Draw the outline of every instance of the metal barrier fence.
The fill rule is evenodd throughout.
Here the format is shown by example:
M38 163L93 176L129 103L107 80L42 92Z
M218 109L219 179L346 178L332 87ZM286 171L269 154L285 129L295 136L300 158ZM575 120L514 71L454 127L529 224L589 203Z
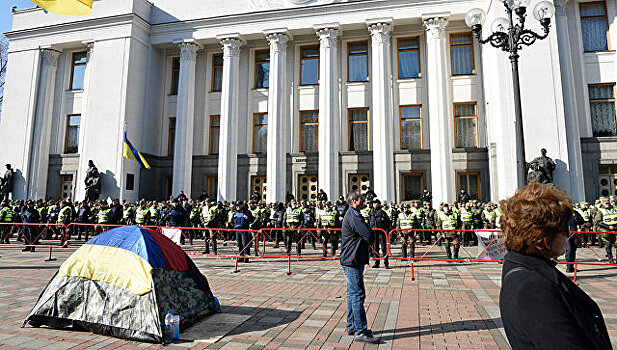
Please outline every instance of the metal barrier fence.
M247 262L251 259L283 259L287 261L289 275L291 272L291 260L315 259L324 260L340 260L340 228L265 228L258 230L243 230L220 228L146 226L168 236L172 233L177 234L177 241L189 255L235 259L235 272L238 272L238 262ZM371 260L378 262L390 259L408 261L412 270L412 280L415 279L414 270L414 263L425 261L436 262L503 263L502 259L487 258L487 252L494 249L502 234L499 230L395 229L388 232L382 229L372 229L378 234L380 242L370 247ZM97 234L122 225L72 223L68 225L53 224L0 223L0 242L4 246L17 246L49 248L51 253L52 248L75 248ZM576 279L579 265L602 266L617 266L617 248L613 253L617 232L581 231L573 231L568 239L568 244L580 245L595 256L594 261L588 259L571 262L558 262L562 265L574 265L574 282ZM610 235L606 240L606 245L610 246L604 260L593 246L595 241L601 242L602 238L595 235ZM418 246L428 242L429 246L420 253ZM434 252L439 245L443 246L444 253ZM487 236L486 242L481 246L476 243ZM471 239L475 244L471 246L462 243ZM472 247L478 247L477 255L472 253ZM20 243L11 242L15 235ZM313 245L313 250L306 248L306 244ZM398 241L401 245L400 249L394 247Z

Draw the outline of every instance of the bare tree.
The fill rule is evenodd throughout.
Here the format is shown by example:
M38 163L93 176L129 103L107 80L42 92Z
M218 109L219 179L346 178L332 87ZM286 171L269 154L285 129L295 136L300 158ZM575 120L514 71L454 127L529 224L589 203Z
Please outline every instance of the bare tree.
M8 58L8 51L9 45L8 41L5 37L1 37L0 40L0 113L2 110L3 101L4 93L4 87L5 83L6 73Z

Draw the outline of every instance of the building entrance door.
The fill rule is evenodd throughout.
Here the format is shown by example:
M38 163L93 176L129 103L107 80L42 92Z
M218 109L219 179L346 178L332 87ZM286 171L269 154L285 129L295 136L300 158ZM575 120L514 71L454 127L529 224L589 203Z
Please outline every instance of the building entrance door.
M61 199L63 200L72 199L73 195L73 176L74 175L71 174L67 175L61 175Z
M611 195L617 195L617 165L600 165L599 170L599 176L600 192L601 196L607 197Z
M254 190L259 192L261 196L261 200L264 201L266 200L267 186L266 180L266 176L252 176L251 179L251 191L249 195L249 197L253 194Z
M310 174L312 175L299 175L298 186L298 198L303 201L307 201L309 200L313 201L317 200L318 184L317 179L317 175Z
M348 179L348 191L350 192L355 190L360 189L361 193L364 194L370 186L369 175L367 174L349 174Z

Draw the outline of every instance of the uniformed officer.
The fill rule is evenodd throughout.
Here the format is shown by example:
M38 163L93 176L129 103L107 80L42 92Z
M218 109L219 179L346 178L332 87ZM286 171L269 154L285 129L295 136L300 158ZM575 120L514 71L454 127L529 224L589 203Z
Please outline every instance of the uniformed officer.
M12 209L7 201L3 201L0 211L0 221L3 225L0 226L0 235L1 243L10 244L9 236L11 235L13 226L8 224L13 222L13 218L14 214Z
M204 227L211 228L215 228L219 226L217 220L219 216L219 209L216 203L209 197L206 201L206 205L201 208L201 221ZM212 248L215 255L218 255L217 251L216 230L206 230L204 237L205 243L205 247L203 253L208 255L210 252L210 245L212 245Z
M262 218L263 212L262 208L258 206L257 202L251 201L249 204L249 210L252 215L254 219L249 228L252 230L260 230L262 227ZM251 231L251 236L254 241L258 244L257 240L257 234ZM254 253L256 257L259 254L258 249L255 249Z
M495 227L495 220L496 214L495 216L494 206L492 202L489 202L482 211L482 217L483 225L484 229L494 229Z
M437 212L432 206L431 202L425 201L423 204L423 218L424 220L423 225L424 229L429 230L433 230L436 228L436 224L438 220L437 216ZM426 244L432 244L432 239L433 231L424 231L424 240Z
M125 225L134 225L135 223L135 210L131 203L124 203L123 210L122 219L122 223Z
M389 264L387 248L387 234L385 233L391 226L391 222L386 212L382 210L380 200L375 198L373 201L373 207L370 214L369 226L374 229L383 229L381 230L374 230L375 239L373 243L373 248L370 252L377 258L385 257L384 262L385 269L390 269ZM375 260L373 268L379 268L380 264L380 260ZM379 254L381 247L381 257Z
M73 220L73 210L71 206L69 206L67 202L63 201L60 205L60 208L57 220L57 223L64 225L60 231L60 238L62 243L64 243L70 239L67 228Z
M369 198L371 199L366 199L366 207L361 210L360 212L363 218L367 224L369 224L370 218L370 214L372 210L373 206L372 199L374 198L370 197Z
M327 245L329 232L326 230L319 230L323 228L322 217L325 213L325 201L318 201L315 208L315 226L318 230L316 231L316 235L319 239L322 246L323 256L327 256Z
M314 250L316 249L316 241L314 236L315 232L314 227L315 229L315 217L311 208L306 202L302 208L301 220L302 218L302 223L301 227L309 230L304 230L299 233L302 238L303 244L308 240L311 243Z
M415 216L410 207L409 204L403 204L403 211L398 214L397 223L397 228L400 229L400 235L402 239L402 252L403 258L407 258L408 256L407 248L409 247L410 251L410 256L415 259L415 245L417 237L417 231L413 231L415 220ZM431 204L425 201L424 206Z
M287 255L291 255L292 243L293 241L300 238L296 230L300 227L301 223L300 218L302 211L299 207L295 200L292 200L289 205L285 213L285 227L289 229L293 229L295 230L285 231L285 244ZM301 254L301 242L297 241L296 244L296 248L298 256L302 255Z
M424 228L423 223L424 225L424 213L421 206L421 202L418 200L413 200L411 210L414 216L414 222L413 224L415 229L420 229L420 230ZM416 231L414 235L416 239L420 237L426 233L422 231Z
M459 213L461 224L461 229L466 230L473 230L473 212L471 208L471 202L466 202L459 211ZM469 246L473 232L465 231L461 233L462 240L461 244L465 246Z
M591 231L592 227L592 220L591 213L588 202L581 202L579 208L575 209L582 219L582 222L578 229L582 232L581 237L584 242L590 244L594 244L595 239L595 235L592 235L586 232Z
M107 206L107 202L103 201L102 200L99 210L97 214L97 222L96 231L95 229L96 234L100 234L110 228L105 225L109 225L110 219L111 221L112 210Z
M605 232L601 234L601 238L604 242L606 252L606 256L609 261L609 263L613 263L613 258L612 248L615 242L616 238L614 233L608 233L617 230L617 209L604 197L602 197L601 200L602 207L598 211L596 218L597 225L600 231Z
M440 217L440 225L441 229L446 230L455 230L460 228L460 221L458 217L455 212L451 209L447 203L444 203L443 207L443 211ZM452 259L452 244L454 241L454 259L459 259L459 252L460 234L455 231L443 231L442 236L445 241L445 248L448 259Z
M335 206L335 208L337 212L337 216L336 227L339 228L342 226L342 223L345 215L349 207L343 196L340 196Z
M320 218L321 227L327 230L323 230L325 239L323 243L324 247L323 256L327 256L328 243L331 242L331 256L335 256L338 249L338 245L340 236L339 232L335 230L336 224L336 219L338 215L336 210L331 202L327 202L326 206L323 211L322 215Z

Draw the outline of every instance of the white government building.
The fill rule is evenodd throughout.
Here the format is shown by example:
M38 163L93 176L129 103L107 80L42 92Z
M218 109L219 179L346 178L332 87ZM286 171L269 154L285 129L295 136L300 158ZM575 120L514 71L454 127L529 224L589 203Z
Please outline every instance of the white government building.
M0 127L0 162L11 163L16 170L13 198L85 198L84 178L89 160L93 160L102 175L102 198L160 199L183 192L196 199L204 190L222 200L246 199L257 188L269 202L284 199L287 190L300 199L310 199L322 188L333 199L353 188L371 186L380 199L400 201L418 197L424 187L432 190L435 202L454 201L460 188L483 200L498 200L513 194L517 184L514 100L509 55L488 45L479 45L463 20L469 9L482 8L488 13L483 36L488 37L493 20L506 14L499 0L95 0L91 16L58 16L36 8L14 10L13 30L5 34L10 41L9 62ZM617 25L617 1L554 1L556 9L549 37L521 50L520 71L527 162L538 156L543 147L556 162L555 183L578 201L617 193L617 130L615 98ZM153 169L140 169L137 163L122 157L124 130L132 144L145 155ZM531 0L527 26L540 34L542 28L530 13L537 0Z

